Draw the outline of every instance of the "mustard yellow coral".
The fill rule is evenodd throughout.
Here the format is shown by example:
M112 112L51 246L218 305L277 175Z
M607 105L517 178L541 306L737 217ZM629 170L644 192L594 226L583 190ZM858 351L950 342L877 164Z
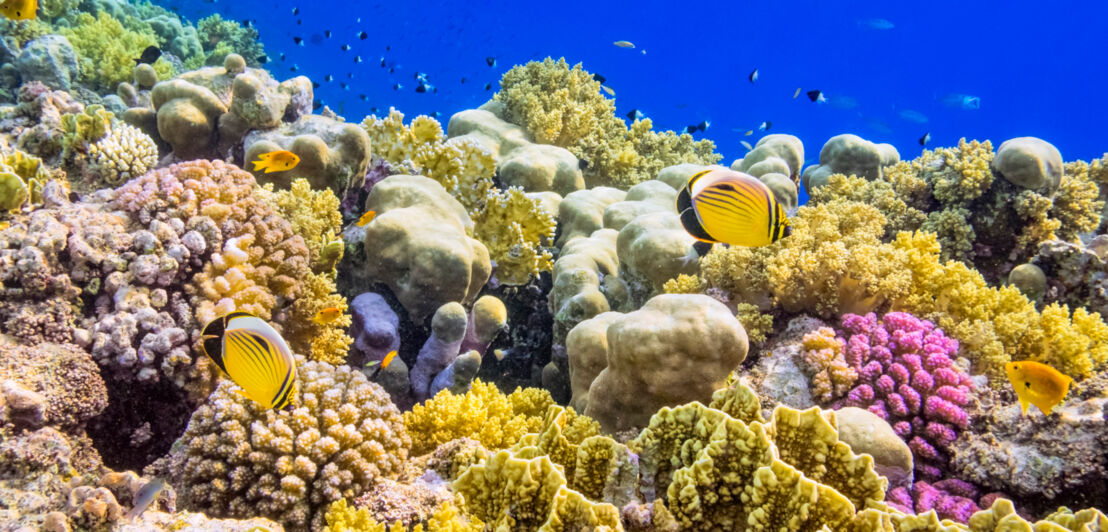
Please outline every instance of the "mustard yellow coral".
M414 442L412 454L418 455L430 452L443 443L462 437L471 438L494 450L512 446L524 435L530 432L537 432L542 423L547 407L554 403L548 391L536 388L519 388L506 396L492 384L487 384L477 379L467 393L459 395L444 390L404 414L405 425Z
M694 141L690 135L653 131L650 119L636 121L629 129L615 113L614 102L601 95L600 83L579 64L570 67L563 59L546 58L543 62L534 61L510 69L501 79L501 89L494 98L504 105L504 120L523 126L537 142L565 147L587 163L583 174L593 182L626 188L654 177L664 167L681 163L714 164L722 157L714 153L715 145L709 140Z
M327 525L323 528L323 532L410 532L399 520L388 526L375 520L367 508L356 508L347 503L346 499L340 499L329 506L325 517ZM484 530L483 523L474 517L466 515L452 502L448 501L438 507L425 524L420 523L411 528L411 532L480 532Z
M857 372L847 363L843 354L844 344L843 340L838 338L832 328L823 327L805 335L802 340L804 368L809 375L813 397L822 403L826 403L843 396L850 390L857 378Z
M517 187L511 187L506 190L492 189L487 194L484 204L474 216L474 237L485 245L491 258L496 264L495 273L498 281L510 285L522 285L542 272L552 270L553 256L547 248L553 241L556 224L553 214L546 211L539 200L526 196L523 190Z

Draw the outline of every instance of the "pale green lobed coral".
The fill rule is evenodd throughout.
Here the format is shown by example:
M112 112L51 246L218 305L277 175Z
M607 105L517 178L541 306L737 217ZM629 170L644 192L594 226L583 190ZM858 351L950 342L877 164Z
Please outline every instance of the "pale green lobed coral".
M590 184L609 184L625 189L644 180L653 179L662 168L681 163L714 164L722 158L714 153L715 145L709 140L694 141L690 135L667 131L659 133L652 130L652 122L648 119L636 121L629 129L614 113L614 102L600 94L600 84L578 64L571 67L562 59L547 58L541 62L535 61L512 68L501 79L501 90L493 98L504 105L503 118L526 129L536 142L565 147L587 164L583 172Z
M106 13L101 13L97 17L87 13L81 13L76 17L74 26L59 30L70 42L78 53L80 62L81 80L96 90L103 92L113 92L118 84L132 79L135 66L134 59L140 56L146 47L159 44L153 33L142 33L127 28L118 20ZM173 67L164 59L160 59L153 65L160 79L170 79L175 72Z
M215 66L222 65L227 55L234 53L241 55L250 67L261 67L258 58L265 55L263 44L259 38L258 33L254 28L245 26L234 20L225 20L217 13L197 21L196 29L204 54L195 58L181 58L189 60L185 62L186 69L193 69L202 66Z

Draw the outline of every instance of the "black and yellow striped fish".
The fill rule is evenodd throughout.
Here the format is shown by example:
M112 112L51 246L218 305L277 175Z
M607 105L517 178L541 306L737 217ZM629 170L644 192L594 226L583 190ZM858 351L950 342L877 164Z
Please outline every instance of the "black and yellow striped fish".
M738 246L755 247L768 245L792 233L785 212L769 188L756 178L747 174L726 169L716 168L702 171L692 176L677 196L676 207L684 227L695 239L708 243L725 243Z
M295 399L297 390L295 361L285 340L266 322L246 312L235 311L212 321L205 326L202 336L202 349L241 389L240 394L268 408L281 410L291 406Z

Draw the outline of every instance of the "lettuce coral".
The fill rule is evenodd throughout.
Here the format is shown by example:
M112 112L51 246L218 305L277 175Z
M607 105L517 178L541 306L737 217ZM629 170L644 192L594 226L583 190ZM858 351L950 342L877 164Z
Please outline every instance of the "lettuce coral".
M134 59L140 56L146 47L160 44L153 33L140 33L124 27L122 23L107 13L102 12L97 17L87 13L79 13L72 27L61 28L60 31L70 42L79 55L81 80L100 92L113 92L118 84L132 79L135 66ZM170 79L174 73L173 67L164 59L160 59L153 65L160 79Z
M19 150L15 150L9 153L0 153L0 215L5 211L17 209L28 203L33 205L42 203L42 190L48 180L52 179L47 167L39 158L27 154ZM58 181L68 188L68 181Z
M516 443L524 434L537 431L541 424L547 407L554 403L548 391L536 388L520 388L508 395L501 393L494 385L475 380L467 393L458 396L444 389L430 399L404 414L404 422L408 432L413 438L412 455L420 455L434 450L437 446L458 438L467 437L478 441L490 449L503 449Z
M662 168L680 163L715 164L722 157L714 153L714 144L708 140L694 141L690 135L652 131L652 122L648 119L637 121L629 128L614 113L614 102L601 95L599 82L579 64L570 67L563 58L556 61L547 57L543 62L534 61L510 69L501 79L501 90L493 98L504 105L503 118L526 129L537 142L567 148L587 165L584 170L586 178L595 183L606 183L625 188L654 177Z

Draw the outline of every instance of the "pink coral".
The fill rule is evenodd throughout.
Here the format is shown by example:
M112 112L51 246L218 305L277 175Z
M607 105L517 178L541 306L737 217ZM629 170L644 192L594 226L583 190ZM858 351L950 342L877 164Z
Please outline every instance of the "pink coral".
M887 420L897 434L907 442L915 458L915 469L920 478L932 480L940 478L949 458L947 454L949 447L969 422L965 408L970 402L971 378L954 365L953 359L959 348L958 342L948 337L932 323L903 312L887 313L880 321L873 312L864 316L849 314L842 318L846 362L858 373L857 385L843 399L836 402L833 407L853 406L867 409Z

